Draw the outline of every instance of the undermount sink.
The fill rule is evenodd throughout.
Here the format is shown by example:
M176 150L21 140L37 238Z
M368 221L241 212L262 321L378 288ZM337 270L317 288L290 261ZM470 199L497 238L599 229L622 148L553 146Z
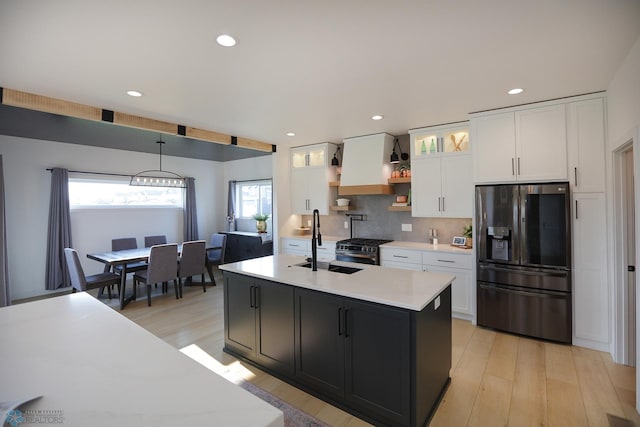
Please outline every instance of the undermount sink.
M360 271L363 269L351 267L339 265L335 265L325 262L317 262L317 268L323 270L345 274L352 274L356 272ZM311 262L304 262L294 265L297 266L307 268L311 268Z

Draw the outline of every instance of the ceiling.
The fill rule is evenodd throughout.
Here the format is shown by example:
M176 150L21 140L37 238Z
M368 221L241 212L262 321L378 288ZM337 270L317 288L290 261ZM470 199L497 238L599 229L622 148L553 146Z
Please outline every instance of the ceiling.
M340 142L343 138L381 132L404 136L409 129L463 120L472 112L604 90L640 34L640 0L547 0L529 1L499 0L348 0L303 1L225 0L123 0L107 1L69 0L49 2L38 0L0 0L0 87L4 87L275 144L282 147L324 142ZM234 48L218 47L215 38L224 32L238 39ZM514 87L524 87L524 93L512 97L505 92ZM142 98L132 98L125 93L132 88L143 92ZM381 121L370 120L375 113L385 116Z

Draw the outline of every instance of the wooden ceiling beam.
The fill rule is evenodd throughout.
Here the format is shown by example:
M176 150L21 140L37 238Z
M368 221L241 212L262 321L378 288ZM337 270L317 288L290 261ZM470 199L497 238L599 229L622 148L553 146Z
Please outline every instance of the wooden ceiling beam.
M264 142L243 138L238 138L217 132L185 126L129 114L99 108L15 90L0 87L0 104L77 118L96 121L108 122L122 126L186 137L202 141L225 145L236 145L240 147L258 151L269 152L275 151L275 146Z

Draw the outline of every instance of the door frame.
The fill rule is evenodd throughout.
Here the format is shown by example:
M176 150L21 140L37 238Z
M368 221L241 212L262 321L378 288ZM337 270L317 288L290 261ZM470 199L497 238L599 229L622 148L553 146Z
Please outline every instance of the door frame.
M625 363L627 358L626 347L626 323L627 306L624 299L626 290L626 237L624 233L624 187L623 183L624 161L624 152L633 147L634 180L635 216L635 241L640 243L640 145L640 127L636 126L630 130L620 139L620 143L613 146L619 147L611 151L612 180L613 188L613 237L610 241L613 252L613 297L614 305L612 330L613 328L613 358L616 363ZM637 346L640 341L640 316L638 316L638 307L640 307L640 292L636 292L636 358L635 362L636 368L640 366L640 353ZM640 390L640 370L636 369L636 390ZM640 250L636 250L635 264L640 267ZM640 410L640 393L636 393L636 410Z

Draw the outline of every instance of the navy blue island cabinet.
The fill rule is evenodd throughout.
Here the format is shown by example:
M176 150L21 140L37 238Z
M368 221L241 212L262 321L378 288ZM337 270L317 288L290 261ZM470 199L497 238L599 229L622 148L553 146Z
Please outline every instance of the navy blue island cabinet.
M225 351L319 398L375 425L394 426L420 426L427 425L450 381L451 355L451 285L447 287L420 311L411 310L337 295L224 271L224 287Z

